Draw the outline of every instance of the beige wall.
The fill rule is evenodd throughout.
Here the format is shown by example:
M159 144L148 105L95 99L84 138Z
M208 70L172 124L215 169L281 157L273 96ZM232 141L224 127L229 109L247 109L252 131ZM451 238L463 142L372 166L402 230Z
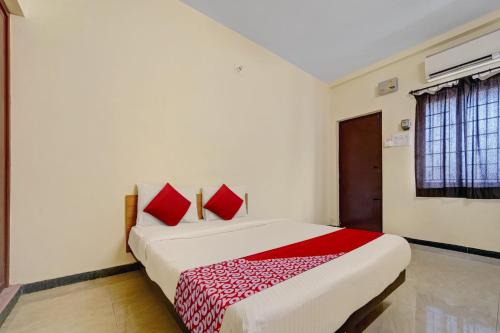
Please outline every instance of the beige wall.
M384 231L414 238L461 245L496 251L500 251L500 200L471 200L448 198L416 198L414 178L414 148L410 147L383 148L383 215ZM500 28L500 23L494 23L449 42L418 53L394 63L333 87L331 91L332 103L332 130L331 139L333 148L337 146L338 130L338 121L382 109L383 119L383 135L384 139L399 131L399 124L402 119L409 118L414 122L415 100L407 92L425 86L423 63L425 56L478 35ZM332 222L338 222L338 185L337 154L333 155L332 166L334 178L331 185L330 200L332 204L329 214ZM398 77L400 86L398 92L389 95L376 97L376 83L393 77ZM412 129L411 133L412 141L414 134Z
M131 262L134 258L124 253L123 212L123 195L134 192L134 183L168 180L176 184L212 184L222 182L247 185L250 193L250 209L252 214L264 216L287 216L317 223L326 223L325 184L329 90L327 86L273 54L175 0L150 0L143 4L133 0L74 1L56 0L27 0L22 2L26 18L12 17L12 187L11 218L11 283L32 282ZM244 71L236 73L234 65L244 65Z

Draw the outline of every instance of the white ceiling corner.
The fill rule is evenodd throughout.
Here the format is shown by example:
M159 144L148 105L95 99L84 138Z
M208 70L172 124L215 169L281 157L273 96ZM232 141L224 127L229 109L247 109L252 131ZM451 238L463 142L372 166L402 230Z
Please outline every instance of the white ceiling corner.
M182 0L187 4L233 30L238 32L280 56L323 81L331 82L369 65L416 45L500 8L500 0L379 0L375 1L357 0L344 1L318 0L307 1L299 0Z

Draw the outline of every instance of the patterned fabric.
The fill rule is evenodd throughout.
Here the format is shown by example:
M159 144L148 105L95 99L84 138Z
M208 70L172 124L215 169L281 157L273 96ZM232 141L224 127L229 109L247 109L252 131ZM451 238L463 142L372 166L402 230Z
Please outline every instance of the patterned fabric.
M189 330L194 333L212 333L219 332L225 311L229 306L256 293L286 280L294 276L341 256L343 253L332 255L288 258L284 259L273 259L254 261L243 259L238 259L188 270L182 273L177 288L175 298L175 306L176 310Z
M252 295L343 255L383 235L384 233L350 229L344 229L242 258L187 270L182 273L177 286L174 305L177 312L191 333L214 333L219 332L226 309L231 305Z

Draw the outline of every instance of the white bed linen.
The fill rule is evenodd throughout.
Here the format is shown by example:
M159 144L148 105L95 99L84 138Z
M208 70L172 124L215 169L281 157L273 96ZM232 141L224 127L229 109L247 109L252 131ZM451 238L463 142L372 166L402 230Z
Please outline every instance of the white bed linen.
M410 249L408 244L402 237L386 234L353 251L245 299L229 307L225 313L220 333L283 333L323 332L331 333L340 327L350 315L384 290L410 262ZM192 224L181 224L175 227L133 227L129 240L129 244L136 257L143 263L150 278L158 284L173 304L177 283L181 273L187 269L242 257L339 230L328 226L300 223L278 219L260 219L243 218L230 221L215 221Z

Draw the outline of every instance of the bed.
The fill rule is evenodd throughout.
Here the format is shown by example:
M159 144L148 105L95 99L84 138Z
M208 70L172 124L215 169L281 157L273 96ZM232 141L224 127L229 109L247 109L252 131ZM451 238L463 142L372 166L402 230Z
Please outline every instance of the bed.
M399 236L386 234L352 251L264 290L229 306L224 315L220 332L276 333L281 332L348 332L376 305L391 292L404 282L405 270L410 260L410 249L408 243ZM156 226L144 227L134 226L135 216L137 212L137 200L135 196L126 196L126 232L128 246L136 258L142 263L149 278L160 287L173 311L177 285L182 272L190 269L250 255L341 230L330 226L299 223L283 219L257 219L248 217L225 221L211 221L181 224L175 227ZM189 332L174 310L174 314L184 332Z

